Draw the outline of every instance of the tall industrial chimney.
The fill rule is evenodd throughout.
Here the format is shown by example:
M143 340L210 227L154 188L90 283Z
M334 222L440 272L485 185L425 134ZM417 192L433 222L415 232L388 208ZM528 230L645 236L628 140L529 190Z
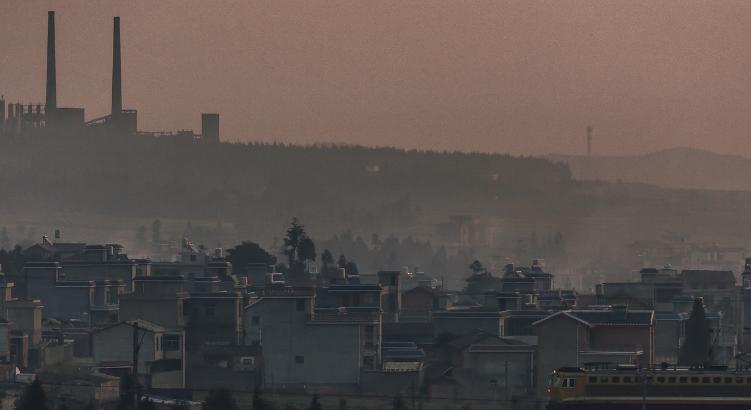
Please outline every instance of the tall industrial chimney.
M113 122L116 126L119 126L119 122L122 111L122 95L121 72L121 56L120 33L120 18L114 16L113 47L112 87L112 110L111 114Z
M46 91L46 97L45 110L48 116L52 114L57 109L56 86L56 71L55 48L55 30L54 11L48 11L48 30L47 53L47 68Z

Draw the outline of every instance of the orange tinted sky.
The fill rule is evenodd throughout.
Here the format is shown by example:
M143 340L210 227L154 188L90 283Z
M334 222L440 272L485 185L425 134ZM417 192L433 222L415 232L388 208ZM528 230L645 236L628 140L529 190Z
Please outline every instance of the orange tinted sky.
M751 1L412 1L158 0L37 1L5 0L0 2L0 92L12 99L43 101L47 10L57 10L58 104L87 107L87 119L105 114L109 108L112 15L122 17L124 106L139 109L140 127L148 130L199 129L201 111L219 111L224 138L306 143L328 141L445 149L482 150L522 154L583 153L585 128L589 122L595 127L595 154L631 154L680 145L751 156Z

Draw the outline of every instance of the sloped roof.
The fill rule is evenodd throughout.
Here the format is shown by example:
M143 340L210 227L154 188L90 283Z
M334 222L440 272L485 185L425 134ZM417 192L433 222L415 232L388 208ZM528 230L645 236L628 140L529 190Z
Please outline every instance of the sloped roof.
M600 326L647 326L653 324L654 312L650 310L642 310L614 309L612 310L576 310L560 311L533 323L533 327L555 317L562 315L579 322L589 327Z
M572 314L593 325L649 325L653 322L654 312L650 310L625 310L573 310Z
M507 347L516 346L528 346L527 344L521 341L513 339L500 337L480 329L476 329L452 340L449 344L450 347L460 350L464 350L473 345L491 346L490 345Z
M141 319L136 319L134 320L124 321L107 326L95 331L97 333L119 326L124 325L132 326L137 323L139 330L144 330L149 331L153 333L161 333L167 331L164 327L149 321Z

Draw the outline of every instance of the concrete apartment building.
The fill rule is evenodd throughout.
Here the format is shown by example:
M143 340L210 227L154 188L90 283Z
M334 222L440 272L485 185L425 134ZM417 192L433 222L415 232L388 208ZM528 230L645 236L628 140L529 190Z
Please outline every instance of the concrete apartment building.
M334 285L317 293L321 303L317 303L317 294L313 287L293 287L279 284L274 286L267 285L257 300L246 308L246 344L260 346L263 352L263 382L265 387L277 389L305 387L317 391L333 390L358 391L362 372L378 369L381 338L380 286L374 285Z
M536 374L536 384L539 396L543 397L547 379L554 369L567 366L584 366L588 363L632 364L645 368L654 366L654 338L655 318L654 311L630 310L623 306L601 309L560 311L532 324L538 339Z
M514 339L501 337L479 330L475 330L452 340L445 346L447 362L441 364L446 369L438 380L434 380L430 387L431 397L451 399L456 398L471 398L497 401L501 400L509 401L528 398L534 394L534 381L536 347Z
M127 371L132 367L133 355L134 331L136 331L139 345L138 362L138 371L139 377L145 385L151 388L178 389L186 387L185 366L184 331L168 330L163 327L145 320L139 319L116 324L96 330L92 335L92 356L97 367L108 373L122 376L123 368Z
M26 300L40 300L45 307L44 316L48 318L65 319L76 319L93 326L117 322L119 317L119 297L126 289L125 282L118 280L72 280L64 273L60 262L50 261L43 262L27 262L24 266L24 273L26 285Z

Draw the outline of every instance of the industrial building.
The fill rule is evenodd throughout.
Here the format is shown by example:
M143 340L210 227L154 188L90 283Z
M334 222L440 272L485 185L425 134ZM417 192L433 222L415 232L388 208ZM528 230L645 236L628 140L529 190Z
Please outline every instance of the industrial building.
M110 113L104 116L87 120L84 108L59 106L57 99L57 88L55 34L55 11L48 11L48 20L46 86L45 103L27 104L6 100L5 96L0 96L0 138L17 138L33 136L65 136L90 135L123 137L134 136L164 138L177 138L215 143L219 143L219 113L202 113L202 133L196 133L191 130L182 130L175 132L146 132L138 129L138 112L134 109L124 109L122 99L122 64L120 30L120 17L114 17L113 34L112 86L111 93L112 100Z

